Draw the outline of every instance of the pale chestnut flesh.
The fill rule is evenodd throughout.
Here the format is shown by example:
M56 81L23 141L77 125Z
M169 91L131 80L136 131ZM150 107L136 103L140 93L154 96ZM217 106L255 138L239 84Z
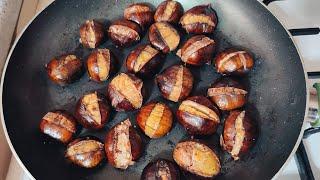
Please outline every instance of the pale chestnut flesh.
M153 9L147 4L145 3L134 3L136 4L129 5L124 11L124 15L125 19L132 21L140 25L140 27L144 30L150 25L153 23L153 19L154 13Z
M140 33L141 35L141 30L138 24L135 23L127 20L122 19L120 20L114 21L110 26L108 30L108 33L109 37L115 45L120 47L124 47L132 45L136 43L141 40Z
M166 22L174 24L176 24L180 21L179 20L183 13L183 8L181 4L179 2L171 0L166 0L159 4L159 5L156 10L154 17L154 20L157 22Z
M102 42L105 36L103 24L94 20L87 20L80 28L80 44L81 42L83 46L87 48L93 48L91 49L98 47Z
M152 162L151 162L145 167L143 171L140 179L143 180L179 180L180 178L180 172L178 167L177 166L177 165L170 161L165 159L157 159L156 161Z

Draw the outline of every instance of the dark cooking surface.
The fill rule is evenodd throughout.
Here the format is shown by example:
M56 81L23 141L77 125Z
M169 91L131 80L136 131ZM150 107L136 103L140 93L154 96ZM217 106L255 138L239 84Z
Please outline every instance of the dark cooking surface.
M145 152L135 165L130 167L125 171L116 170L106 163L97 169L88 170L75 167L65 162L63 155L65 148L61 145L50 143L41 136L38 127L42 116L48 111L54 109L65 109L73 112L76 101L85 93L92 90L99 89L105 93L108 82L100 84L90 82L87 75L83 76L81 80L67 87L63 88L53 84L47 77L44 66L52 57L69 52L74 52L80 57L85 60L90 51L79 45L78 29L85 20L95 18L104 20L108 24L122 15L125 6L134 1L110 0L59 0L48 7L30 26L23 35L12 54L5 76L3 95L3 104L5 121L12 144L23 163L36 179L138 179L144 167L153 159L159 157L171 159L172 150L176 143L188 137L180 125L175 122L172 131L166 137L150 141L144 135ZM250 88L249 104L245 107L251 108L260 126L260 137L256 145L248 155L238 162L234 162L227 153L223 153L218 145L218 138L223 126L219 128L218 133L206 139L210 144L215 144L222 163L222 172L218 179L270 179L279 169L288 157L297 140L303 122L306 96L305 81L301 62L294 46L286 32L278 21L256 1L246 0L218 0L212 1L213 7L217 13L219 21L217 29L212 37L217 41L219 51L227 47L234 46L247 49L254 54L256 62L254 69L245 80ZM212 65L205 65L200 68L191 68L196 83L192 95L204 95L208 86L219 76L215 71ZM82 131L81 135L89 134L98 136L102 141L109 128L128 117L135 123L135 112L131 113L113 113L112 118L105 129L97 132ZM177 106L161 98L153 79L145 82L149 95L145 101L160 100L169 104L175 111ZM136 46L121 50L116 49L109 41L101 46L112 49L123 65L127 53ZM186 10L196 5L209 3L204 0L198 1L180 0ZM177 56L169 54L163 69L173 64L180 63ZM162 1L148 1L156 6ZM146 43L146 33L142 41ZM122 67L121 72L126 70Z

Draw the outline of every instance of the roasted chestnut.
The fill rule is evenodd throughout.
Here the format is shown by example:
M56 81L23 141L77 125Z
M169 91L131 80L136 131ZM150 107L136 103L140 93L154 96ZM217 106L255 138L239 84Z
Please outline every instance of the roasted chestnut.
M65 156L68 160L77 165L86 168L91 168L95 167L101 163L101 162L104 158L104 148L103 150L104 145L103 144L98 138L89 136L87 137L79 138L75 140L68 144Z
M234 79L230 77L225 77L216 81L208 90L208 95L211 99L221 110L225 110L227 111L239 108L243 106L246 102L246 97L247 93L246 89L241 83Z
M252 57L249 53L245 51L241 51L233 49L228 49L218 54L215 59L215 66L218 72L222 74L233 74L231 73L239 74L243 74L247 72L251 69L253 68L254 62L253 58Z
M57 140L63 143L67 143L70 142L75 135L77 130L76 119L70 114L65 111L59 110L55 111L51 111L46 114L42 119L40 124L40 128L41 132L52 138Z
M220 143L224 150L225 150L229 153L230 153L234 160L239 160L240 156L248 152L250 149L254 144L257 138L257 130L256 123L253 121L251 119L246 112L247 111L242 111L234 110L236 111L231 111L229 115L226 119L225 121L223 133L220 138Z
M217 18L214 10L212 9L210 4L208 5L204 5L196 6L184 13L180 20L180 23L187 33L201 34L206 33L213 33L214 30L217 25Z
M129 72L135 73L142 77L151 77L158 72L163 62L162 56L159 51L155 49L150 45L141 45L132 51L131 51L126 60L126 66Z
M153 22L154 11L153 10L148 4L144 3L136 3L127 7L124 11L124 15L125 19L132 21L140 25L143 30L145 30L148 26L152 24Z
M108 133L106 137L105 144L105 151L107 155L108 161L110 164L116 168L123 169L127 169L129 165L133 165L135 160L137 160L140 156L142 152L143 147L142 146L142 141L140 137L134 129L131 124L130 120L126 118L126 120L114 126Z
M137 116L136 121L137 119L137 123L144 133L151 138L159 138L163 136L169 132L171 128L172 124L172 113L169 107L163 103L150 103L141 108L141 109Z
M186 98L190 93L192 89L193 85L193 76L189 69L185 67L182 65L175 65L168 68L161 74L156 77L156 81L159 88L163 97L174 102L177 102Z
M105 36L103 24L98 22L94 20L87 20L80 28L80 42L84 47L91 48L95 48L100 45L103 40Z
M171 0L167 0L160 3L160 4L157 8L155 13L154 18L156 22L166 22L176 24L180 21L179 20L183 13L183 8L181 4L179 2Z
M180 180L180 173L179 169L176 164L168 160L164 159L157 159L156 161L152 162L151 162L145 167L143 171L140 179L143 180Z
M118 46L122 47L131 45L139 41L140 41L141 37L140 36L141 30L138 24L135 23L127 20L122 19L124 20L118 20L112 23L108 30L108 33L109 37L116 46Z
M88 73L91 80L98 82L106 81L113 72L115 71L116 67L115 67L117 63L115 58L114 56L109 49L99 49L97 50L92 52L89 56L87 62Z
M181 103L177 111L177 115L178 121L182 124L189 134L194 135L206 135L213 134L216 130L220 122L219 112L218 110L213 104L210 100L203 96L194 96L188 98Z
M84 71L83 65L81 60L79 59L74 55L64 55L60 57L52 59L46 66L47 73L49 77L53 82L62 86L65 86L72 83L77 80L81 77Z
M107 89L107 93L113 107L118 111L128 111L138 109L142 106L143 100L142 87L143 89L143 81L132 74L121 73L115 77L114 78L109 84Z
M202 65L211 61L215 48L215 41L212 39L203 35L198 35L191 38L186 41L182 48L177 51L177 56L179 56L183 62L193 65L198 66Z
M194 140L192 141L187 141L178 143L174 149L173 153L173 157L175 161L183 170L188 172L196 177L203 178L212 178L219 174L221 168L219 159L217 155L216 155L214 151L204 144Z
M110 108L105 97L101 94L95 91L96 92L89 93L80 98L76 106L75 116L76 116L79 123L86 128L91 129L100 129L104 127L104 126L107 122L109 118L110 112Z
M152 45L163 52L163 53L167 53L171 51L173 51L178 47L180 40L180 36L177 30L172 26L168 23L164 22L157 22L152 25L149 30L149 40Z

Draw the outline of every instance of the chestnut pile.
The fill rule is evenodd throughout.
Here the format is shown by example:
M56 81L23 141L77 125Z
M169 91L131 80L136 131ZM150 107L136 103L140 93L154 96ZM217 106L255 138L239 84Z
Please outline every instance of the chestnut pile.
M45 66L50 80L61 86L66 86L81 78L86 66L90 80L99 83L108 82L104 92L96 91L87 92L79 99L75 107L74 115L63 110L50 111L43 116L40 123L40 131L48 137L66 145L65 158L74 164L84 168L92 168L102 164L105 159L115 168L124 170L137 163L143 154L144 148L143 135L151 140L161 138L168 135L173 128L175 118L191 138L177 143L172 152L173 161L160 158L149 163L142 172L141 179L146 180L182 179L187 178L203 179L216 177L224 164L220 162L219 156L214 149L221 148L235 160L239 160L251 149L258 137L258 128L254 118L250 116L250 109L245 108L249 92L247 88L239 78L249 72L254 66L254 58L249 52L241 49L230 48L216 54L215 50L217 46L212 34L217 26L218 19L215 12L210 5L200 5L192 8L184 13L182 5L174 0L166 0L155 9L147 3L136 3L128 6L124 11L123 17L116 20L107 28L102 23L95 20L87 20L80 28L80 42L82 46L92 50L85 63L75 55L71 53L54 58ZM193 94L193 88L196 80L190 70L210 63L214 64L216 71L223 76L207 86L206 95L200 94ZM113 111L124 112L134 111L136 116L135 122L141 131L136 131L133 120L128 118L113 126L106 134L104 141L92 136L83 136L77 137L82 127L91 131L95 130L104 131L111 120ZM109 49L102 47L105 40L110 39L116 47L122 49L136 44L143 38L143 34L148 34L149 43L137 45L126 57L124 65L128 72L117 72L119 60L116 55ZM218 128L224 121L224 125L220 140L221 147L213 147L204 142L196 139L200 136L210 136L216 133ZM149 100L146 95L146 81L152 79L160 92L162 100ZM182 64L174 64L159 72L166 61L166 54L173 54L180 58ZM194 36L183 42L179 28ZM177 105L177 111L173 111L173 104Z

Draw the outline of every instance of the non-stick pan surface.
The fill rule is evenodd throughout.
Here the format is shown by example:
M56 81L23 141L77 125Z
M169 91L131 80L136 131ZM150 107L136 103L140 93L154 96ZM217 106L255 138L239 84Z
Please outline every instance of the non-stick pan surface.
M160 139L150 140L144 136L145 150L143 155L136 163L125 171L116 170L106 163L95 169L89 170L76 167L66 162L64 156L65 146L50 142L41 135L38 128L40 119L47 111L55 109L66 109L73 113L76 100L86 92L98 89L105 93L108 82L101 84L89 81L88 75L84 75L81 80L65 88L60 87L50 82L46 74L44 66L53 57L67 53L74 52L85 61L90 51L79 44L78 27L87 19L101 19L107 26L111 21L121 17L125 7L134 2L121 0L61 0L53 3L36 18L26 30L14 48L6 69L3 85L3 113L8 134L12 144L20 159L31 174L37 179L138 179L146 164L157 157L172 159L172 150L176 143L189 137L181 126L177 122L168 136ZM212 36L218 43L218 51L233 46L249 50L254 56L256 63L253 71L246 77L241 79L248 85L250 92L249 101L245 108L252 113L260 128L260 136L255 146L249 154L239 161L235 162L219 148L218 142L222 127L220 127L217 134L203 139L214 146L220 157L222 165L222 172L217 179L269 179L274 176L289 156L293 149L299 136L304 117L306 101L305 77L300 58L294 45L286 31L278 21L258 2L254 0L222 0L212 1L200 0L196 1L180 0L186 10L196 5L211 3L216 11L219 21L218 27ZM192 95L205 95L209 85L219 77L212 65L205 65L200 68L190 67L195 77L195 85ZM103 130L96 132L83 130L80 135L95 135L103 140L109 128L128 117L135 123L135 112L119 113L114 112L113 117ZM145 82L149 94L145 101L159 100L169 104L175 112L177 104L169 102L161 98L157 88L152 79ZM121 50L116 48L108 41L100 47L106 47L113 50L122 64L132 47ZM163 69L173 64L181 63L176 55L170 53L167 57ZM157 6L161 1L149 1L152 5ZM119 72L126 71L123 66ZM182 33L184 41L187 36ZM143 42L147 42L145 35Z

